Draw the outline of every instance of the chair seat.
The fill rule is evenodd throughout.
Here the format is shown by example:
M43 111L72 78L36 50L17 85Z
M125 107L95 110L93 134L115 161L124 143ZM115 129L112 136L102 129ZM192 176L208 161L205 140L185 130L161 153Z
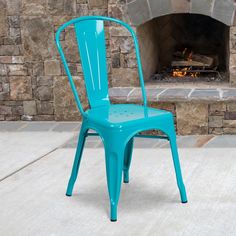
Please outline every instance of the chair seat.
M119 128L124 127L129 127L135 125L140 125L145 123L154 121L157 122L161 120L164 120L172 118L172 113L164 110L157 109L131 104L112 104L108 106L103 106L91 109L86 111L87 116L90 121L94 122L103 126L110 127L115 127Z

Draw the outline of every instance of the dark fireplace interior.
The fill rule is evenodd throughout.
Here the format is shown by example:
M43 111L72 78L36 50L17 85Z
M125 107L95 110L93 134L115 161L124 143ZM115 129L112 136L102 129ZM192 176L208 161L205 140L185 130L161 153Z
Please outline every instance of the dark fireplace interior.
M137 32L139 38L140 48L142 60L145 79L149 81L149 79L163 82L190 81L228 81L229 61L229 27L226 25L210 17L197 14L173 14L156 18L138 27Z

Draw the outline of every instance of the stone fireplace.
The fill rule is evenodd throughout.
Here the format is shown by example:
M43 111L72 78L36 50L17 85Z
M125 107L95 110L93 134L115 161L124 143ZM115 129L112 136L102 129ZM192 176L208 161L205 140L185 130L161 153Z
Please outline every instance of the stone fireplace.
M141 55L143 63L143 69L146 79L149 80L149 78L158 82L173 81L193 81L191 82L206 81L210 82L219 81L224 82L229 81L229 27L221 22L217 21L210 17L198 14L170 14L172 15L163 16L153 19L137 27L137 33L139 36Z
M146 81L151 77L164 83L165 79L173 75L173 71L182 71L178 77L180 77L179 81L185 81L182 77L194 77L189 81L217 81L228 82L232 85L236 84L234 63L235 53L235 23L234 1L202 1L194 0L190 1L186 0L173 1L151 0L141 1L131 1L128 5L128 14L132 22L136 27L139 38L141 55L143 63L143 68ZM209 62L205 64L205 59Z
M125 6L122 10L123 14L121 18L133 26L138 36L149 105L158 108L169 110L174 113L176 120L176 126L178 134L236 134L236 108L235 104L236 96L236 57L236 30L235 1L231 0L128 0ZM141 92L132 78L136 77L134 69L136 69L132 47L130 47L130 40L124 32L118 27L115 29L111 27L110 32L112 69L111 80L112 87L111 94L114 100L120 102L141 102ZM158 83L149 78L154 75L161 74L163 70L168 72L173 60L179 60L179 54L183 53L187 47L189 54L197 54L197 57L201 56L215 59L213 64L204 69L216 71L206 75L214 78L206 83L201 80L203 75L200 72L200 77L194 78L188 83L165 83L163 79ZM124 38L120 41L122 45L120 50L116 50L113 46L119 36ZM220 74L221 78L216 80L217 74ZM120 88L127 85L127 88ZM178 81L183 82L182 78ZM177 55L177 59L173 58ZM185 57L185 61L189 62ZM124 76L128 73L128 77ZM192 83L194 81L199 83Z

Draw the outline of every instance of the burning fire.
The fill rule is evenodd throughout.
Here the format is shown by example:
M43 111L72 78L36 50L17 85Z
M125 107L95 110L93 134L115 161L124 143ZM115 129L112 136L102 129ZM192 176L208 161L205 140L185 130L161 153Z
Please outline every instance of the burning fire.
M189 66L188 67L180 68L173 69L172 74L173 77L184 77L188 75L189 76L194 77L194 78L199 76L200 73L198 72L194 72L190 71L193 69ZM192 61L193 51L191 51L189 52L188 48L185 48L182 53L182 55L184 59L184 61Z
M195 78L196 77L198 77L200 73L198 72L191 72L191 68L189 67L184 67L186 68L178 69L174 69L172 73L172 76L177 77L183 77L188 75Z

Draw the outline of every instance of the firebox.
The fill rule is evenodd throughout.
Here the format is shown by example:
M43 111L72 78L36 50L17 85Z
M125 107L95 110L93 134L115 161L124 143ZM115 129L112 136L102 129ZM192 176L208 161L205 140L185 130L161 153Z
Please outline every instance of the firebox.
M197 14L171 14L169 15L161 16L153 19L137 27L137 33L139 37L141 55L143 63L144 74L146 79L159 81L162 82L175 82L180 81L184 82L193 81L200 81L209 82L213 81L220 82L224 82L229 80L229 31L230 27L223 23L208 16Z

